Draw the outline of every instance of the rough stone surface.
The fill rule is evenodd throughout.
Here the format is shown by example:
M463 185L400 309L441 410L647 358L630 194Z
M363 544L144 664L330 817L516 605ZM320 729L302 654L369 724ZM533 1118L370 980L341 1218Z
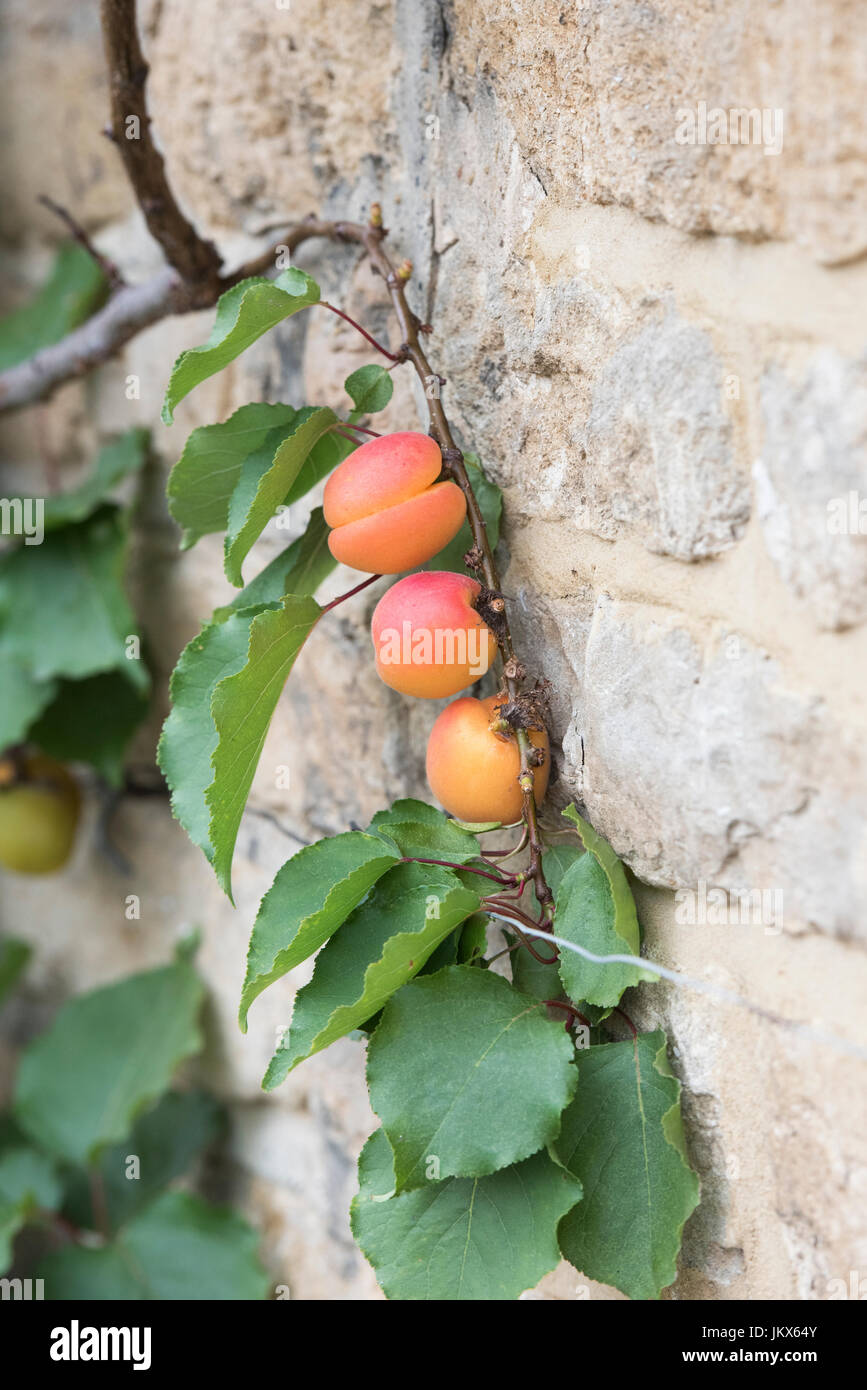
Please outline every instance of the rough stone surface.
M794 382L779 368L769 367L762 380L761 398L765 433L762 456L754 465L759 509L767 546L780 575L798 597L806 599L822 628L839 629L864 621L867 615L867 362L849 362L830 349L818 354L804 380Z
M799 1028L669 985L632 991L626 1006L639 1025L667 1029L704 1201L688 1226L674 1299L821 1298L867 1263L865 1132L851 1100L863 1087L865 964L867 673L867 536L827 530L828 500L865 492L864 303L867 290L863 24L855 0L823 0L809 30L796 7L595 0L578 8L531 0L261 5L156 0L143 6L155 123L182 203L234 263L308 209L354 217L379 198L398 254L413 259L412 303L435 326L429 342L451 419L505 491L502 572L518 647L533 671L551 679L555 770L545 824L575 799L630 866L649 957L735 992ZM275 1289L318 1300L381 1296L347 1232L354 1159L375 1122L365 1099L362 1045L348 1041L305 1064L266 1097L259 1081L309 963L262 994L242 1038L234 1021L247 941L259 898L297 844L363 821L394 796L424 793L423 748L438 706L400 699L374 676L367 628L376 588L317 629L276 711L238 841L234 912L158 797L123 797L111 833L133 868L119 876L97 834L99 791L89 787L87 826L69 871L57 882L4 884L0 924L38 947L26 990L4 1021L0 1073L11 1076L16 1048L68 994L166 959L179 932L202 927L200 963L211 990L207 1051L194 1071L230 1105L232 1137L207 1178L214 1193L239 1202L259 1226ZM181 555L161 493L188 431L257 398L346 406L341 383L370 353L347 325L317 309L290 321L182 403L171 432L157 422L166 373L177 352L206 339L210 313L155 325L88 381L67 386L50 405L3 422L3 492L73 481L105 437L139 422L154 429L154 459L138 502L132 582L157 676L156 710L133 750L134 775L147 777L177 652L228 593L216 537ZM3 249L13 301L41 274L57 230L32 201L43 188L72 207L135 279L159 264L100 129L106 111L93 0L71 13L5 0ZM298 254L331 298L395 343L384 290L352 249L308 246ZM678 144L678 112L698 106L784 109L784 146ZM620 1297L563 1264L525 1298L576 1300ZM424 404L405 368L381 428L414 428ZM701 906L711 891L754 895L759 915L711 917ZM246 564L251 574L305 525L302 505L284 532L271 525ZM123 920L126 893L141 895L141 923ZM329 597L351 585L346 571L328 580ZM139 376L141 399L126 400L127 374Z

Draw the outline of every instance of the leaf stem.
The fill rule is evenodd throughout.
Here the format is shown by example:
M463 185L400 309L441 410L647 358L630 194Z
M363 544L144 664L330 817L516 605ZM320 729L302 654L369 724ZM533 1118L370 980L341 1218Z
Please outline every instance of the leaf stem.
M554 1008L558 1008L568 1012L573 1018L578 1020L583 1025L589 1028L592 1026L589 1020L576 1008L572 1004L562 1000L547 999L542 1002L548 1006ZM567 1032L569 1029L569 1024L567 1020Z
M328 309L355 328L367 341L394 364L398 364L406 359L406 354L394 354L370 334L355 320L343 311L327 301L319 300L318 304Z
M382 577L380 574L373 574L353 588L339 596L326 605L323 606L322 611L323 614L330 611L340 604L366 588Z
M505 887L512 887L514 876L506 878L469 865L438 859L403 856L400 862L409 863L416 863L439 866L461 871L473 873L491 880Z

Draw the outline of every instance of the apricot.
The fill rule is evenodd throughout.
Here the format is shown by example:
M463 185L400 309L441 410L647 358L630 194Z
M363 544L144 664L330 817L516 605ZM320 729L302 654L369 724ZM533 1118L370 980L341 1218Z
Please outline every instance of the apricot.
M0 787L0 865L15 872L30 874L53 873L65 864L72 850L79 817L80 799L77 784L62 765L41 754L33 754L23 758L15 780Z
M428 781L434 794L446 810L459 819L471 822L498 821L508 824L519 819L522 808L522 793L517 779L520 773L520 753L514 733L502 736L490 730L490 725L496 718L495 707L503 698L494 696L482 700L464 696L450 704L438 717L433 726L428 743L426 766ZM528 733L533 746L544 750L545 760L534 772L534 793L537 804L542 801L547 787L550 760L547 733L533 730Z
M326 522L332 529L328 539L331 552L336 560L362 572L393 574L418 567L438 553L458 532L466 516L466 500L460 488L453 481L435 482L442 469L442 453L433 438L417 432L399 432L370 440L346 458L330 476L324 489L323 508Z
M377 604L371 623L377 670L384 683L401 693L421 698L438 698L455 694L483 676L496 655L498 642L473 605L482 591L480 584L469 576L449 572L433 571L412 574L395 583Z

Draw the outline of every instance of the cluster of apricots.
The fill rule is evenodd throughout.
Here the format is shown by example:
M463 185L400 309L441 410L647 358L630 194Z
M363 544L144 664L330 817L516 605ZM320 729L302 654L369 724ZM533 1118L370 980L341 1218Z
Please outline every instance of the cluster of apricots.
M402 574L428 562L454 538L467 516L465 495L453 481L440 481L442 454L434 439L416 432L399 432L375 438L357 449L331 475L325 487L324 510L331 552L340 563L370 574ZM483 591L476 579L449 571L422 571L404 576L386 592L373 613L372 632L377 671L385 683L398 692L419 698L440 699L467 689L486 672L497 652L497 638L476 609ZM495 715L496 696L483 699L464 697L454 701L436 718L428 741L426 768L432 792L449 813L464 822L516 822L521 815L520 760L516 737ZM545 795L549 766L547 737L543 731L530 733L532 744L546 753L534 777L537 803Z

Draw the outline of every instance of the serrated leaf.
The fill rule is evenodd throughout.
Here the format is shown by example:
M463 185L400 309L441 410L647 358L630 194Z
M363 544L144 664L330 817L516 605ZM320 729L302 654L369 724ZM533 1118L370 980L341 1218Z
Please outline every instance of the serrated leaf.
M19 548L0 558L0 632L4 651L38 683L59 677L82 678L113 669L124 670L133 684L146 691L150 680L142 663L126 660L126 638L138 628L123 587L128 525L120 509L104 506L83 522L49 533L40 546Z
M56 494L45 498L44 523L46 531L85 520L103 503L123 480L143 467L147 459L149 432L142 428L133 428L111 441L100 451L91 472L78 487L67 492Z
M492 551L498 543L502 508L502 494L500 489L485 476L477 457L473 454L464 454L464 460L470 482L486 524L487 535ZM466 574L467 570L463 557L474 543L468 520L464 522L457 534L449 544L421 568L427 570L443 570Z
M227 533L224 550L225 573L229 581L239 587L243 584L241 567L252 546L289 493L312 449L338 419L329 408L299 410L290 425L268 435L260 447L245 459L229 504Z
M283 404L252 403L241 407L225 422L198 427L192 431L168 479L167 494L170 513L183 529L181 549L189 549L202 535L225 530L228 523L229 502L237 484L243 462L252 453L259 449L270 432L280 427L288 429L297 412L291 406Z
M464 863L480 857L480 846L476 838L436 808L415 799L406 798L396 800L391 807L375 813L367 832L389 839L406 858L442 858L454 863Z
M225 367L280 321L317 302L320 296L319 286L301 270L291 266L272 281L262 277L253 277L241 282L222 295L218 302L215 324L205 345L182 352L174 364L162 408L162 418L166 424L172 424L174 407L196 386Z
M212 621L222 621L232 613L249 607L278 602L286 595L313 595L321 584L337 566L327 543L329 531L321 508L315 508L311 514L305 533L278 555L228 604L216 609Z
M5 937L0 942L0 1004L14 988L27 965L32 953L32 948L25 941L12 937Z
M560 1159L584 1182L586 1200L561 1223L560 1242L564 1256L586 1276L616 1287L633 1299L654 1299L674 1281L683 1225L699 1201L699 1184L686 1159L680 1111L680 1086L667 1065L664 1034L659 1031L630 1040L605 1044L578 1053L579 1084L575 1099L564 1114L561 1135L555 1146Z
M367 1143L359 1160L360 1191L351 1204L352 1231L388 1299L471 1301L516 1299L560 1262L556 1234L558 1221L579 1201L582 1187L543 1152L487 1177L447 1180L381 1201L393 1186L392 1155L385 1133L379 1129Z
M54 699L30 729L28 738L51 756L63 761L75 761L91 764L113 787L121 786L124 757L131 738L147 715L150 703L148 694L132 685L124 672L112 671L76 681L61 681Z
M284 500L285 506L291 506L331 473L335 467L353 452L357 446L353 441L334 433L325 433L318 440L308 454L301 467Z
M98 1162L106 1213L112 1231L124 1224L152 1200L174 1179L184 1174L200 1153L214 1141L224 1127L225 1117L219 1102L205 1091L169 1091L152 1107L137 1118L129 1135L120 1143L103 1150ZM63 1204L63 1215L85 1229L93 1224L90 1175L77 1170L69 1180ZM131 1177L130 1157L138 1159L138 1173Z
M104 1146L124 1138L139 1111L163 1092L179 1062L198 1051L203 1041L197 1024L205 990L190 964L178 962L170 966L136 975L70 1000L61 1009L49 1030L30 1043L22 1053L14 1096L13 1115L19 1125L48 1152L77 1163L90 1162Z
M452 823L462 829L474 834L486 833L501 828L503 822L497 821L469 822L460 820L456 818L452 818Z
M42 1210L50 1211L59 1204L61 1188L56 1166L48 1157L35 1149L20 1145L5 1150L0 1157L0 1274L4 1273L12 1263L12 1246L16 1234Z
M611 848L570 806L562 813L575 824L587 851L567 869L559 886L554 927L556 934L599 955L626 954L637 956L640 949L640 932L633 898L621 863ZM560 976L569 999L606 1007L616 1006L625 989L642 981L658 978L650 971L619 963L602 965L588 961L565 949L561 949Z
M356 420L366 415L376 413L384 409L390 402L393 392L393 381L390 372L378 364L371 363L363 366L351 373L344 383L345 390L352 400L354 407L351 419Z
M43 1259L46 1298L55 1301L84 1300L247 1301L267 1298L270 1282L258 1258L259 1236L242 1217L230 1209L215 1207L188 1193L165 1193L131 1222L112 1245L96 1251L72 1246Z
M82 323L98 308L107 294L108 286L104 275L90 254L79 244L72 242L63 245L57 253L49 278L40 290L24 305L0 321L0 370L4 370L32 356L42 348L57 342Z
M291 1030L272 1058L263 1084L266 1090L274 1089L302 1061L363 1024L386 1003L392 994L419 971L437 945L479 906L479 894L464 888L450 871L414 864L399 864L378 881L367 898L328 941L317 956L312 980L296 995Z
M382 821L370 826L371 831L395 846L404 858L445 859L453 863L466 863L478 858L480 853L478 841L471 835L444 819L440 825L410 821Z
M397 862L398 856L379 838L353 830L306 846L282 866L259 908L250 943L240 1009L240 1026L245 1032L248 1008L264 989L313 954L335 932L383 874Z
M212 860L213 852L209 834L210 813L205 794L213 779L212 759L219 737L211 712L211 703L216 686L221 680L242 669L248 657L251 623L262 608L254 607L231 614L223 620L207 623L181 654L170 681L171 710L164 724L157 755L159 765L170 788L172 811L194 843Z
M427 1160L437 1158L439 1176L483 1176L524 1159L548 1143L559 1131L560 1113L574 1092L577 1076L572 1064L573 1048L561 1025L548 1020L539 1002L522 995L498 975L468 966L453 966L410 982L391 998L369 1046L367 1071L371 1102L394 1150L397 1191L425 1185Z
M323 610L311 597L289 595L276 607L267 607L254 615L249 630L249 647L243 667L216 683L211 700L211 714L218 737L211 759L213 778L204 795L210 814L208 837L213 849L214 872L231 900L231 864L240 821L276 703L301 648Z

